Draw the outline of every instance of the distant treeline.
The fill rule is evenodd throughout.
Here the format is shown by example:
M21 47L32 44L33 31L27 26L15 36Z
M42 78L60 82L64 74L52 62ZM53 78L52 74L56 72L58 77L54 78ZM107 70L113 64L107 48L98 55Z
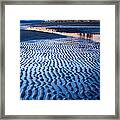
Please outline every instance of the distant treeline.
M98 20L50 20L46 21L42 20L26 20L28 21L24 20L22 20L20 21L21 25L26 25L24 24L28 25L32 25L34 27L41 26L39 27L44 26L49 26L56 25L60 25L69 26L67 25L71 26L69 25L74 26L100 26L100 21Z

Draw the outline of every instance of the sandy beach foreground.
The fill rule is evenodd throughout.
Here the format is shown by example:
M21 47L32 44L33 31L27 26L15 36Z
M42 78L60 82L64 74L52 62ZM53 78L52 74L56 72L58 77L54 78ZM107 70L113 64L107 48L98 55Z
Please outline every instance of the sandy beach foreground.
M93 41L89 39L79 39L68 37L63 38L45 39L40 39L24 40L20 42L20 90L21 96L19 97L23 100L99 100L100 98L100 43L98 42Z

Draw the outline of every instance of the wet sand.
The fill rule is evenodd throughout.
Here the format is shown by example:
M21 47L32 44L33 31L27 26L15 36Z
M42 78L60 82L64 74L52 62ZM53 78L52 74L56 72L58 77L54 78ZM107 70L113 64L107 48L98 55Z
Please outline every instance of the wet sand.
M20 95L21 93L20 99L25 100L99 100L100 98L100 43L87 39L72 39L68 37L62 38L57 37L53 37L54 35L50 37L54 39L49 39L48 35L43 37L47 37L43 39L42 36L40 40L39 36L37 39L30 37L28 37L32 39L22 39L20 43Z

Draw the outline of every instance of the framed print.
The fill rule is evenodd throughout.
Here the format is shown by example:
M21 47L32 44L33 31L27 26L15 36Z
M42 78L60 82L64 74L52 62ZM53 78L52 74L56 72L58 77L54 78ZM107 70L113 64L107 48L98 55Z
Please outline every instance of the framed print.
M2 8L1 17L1 118L4 119L73 119L119 119L119 63L119 10L119 1L80 1L13 1L5 1L1 2L1 10Z

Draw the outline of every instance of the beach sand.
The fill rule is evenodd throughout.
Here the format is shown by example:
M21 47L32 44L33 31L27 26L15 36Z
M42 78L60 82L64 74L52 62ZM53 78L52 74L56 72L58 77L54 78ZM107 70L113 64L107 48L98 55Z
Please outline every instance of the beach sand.
M20 99L23 100L99 100L100 98L100 43L98 42L93 41L89 39L72 39L69 37L59 35L57 36L51 36L51 40L49 35L47 34L41 33L45 35L43 35L37 36L36 34L33 38L31 34L29 34L29 37L24 37L23 33L21 37L20 48Z

